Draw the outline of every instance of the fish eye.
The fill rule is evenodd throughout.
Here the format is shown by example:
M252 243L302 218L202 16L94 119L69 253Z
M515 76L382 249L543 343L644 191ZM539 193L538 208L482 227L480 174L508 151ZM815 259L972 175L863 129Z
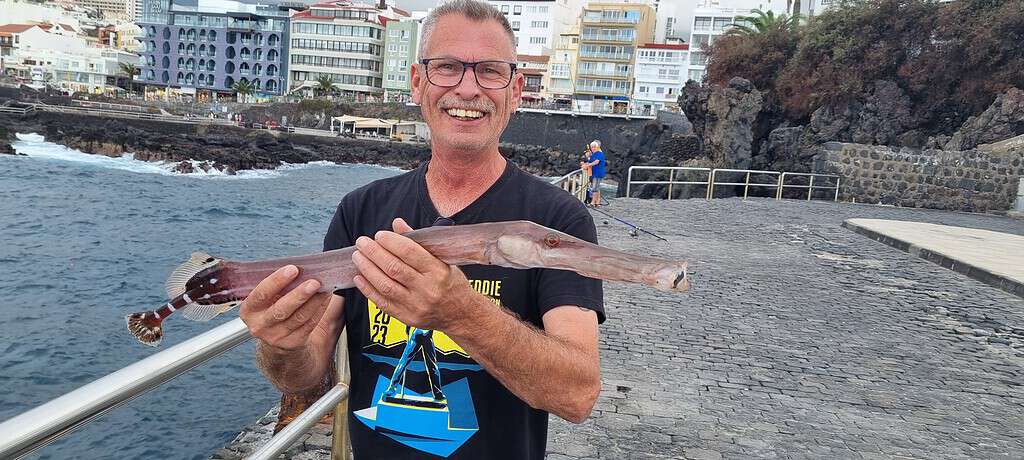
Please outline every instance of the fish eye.
M207 259L206 258L205 263L210 263L215 261L215 258L211 257Z
M544 242L547 246L552 248L557 247L560 243L560 238L555 234L549 234L544 237Z

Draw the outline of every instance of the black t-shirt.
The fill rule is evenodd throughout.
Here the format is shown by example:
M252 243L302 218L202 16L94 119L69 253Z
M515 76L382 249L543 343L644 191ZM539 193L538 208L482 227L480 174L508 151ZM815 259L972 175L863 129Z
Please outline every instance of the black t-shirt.
M528 406L496 380L441 331L426 333L410 328L382 312L355 288L342 291L352 374L350 401L350 433L356 458L387 459L450 458L471 459L543 459L546 445L548 413ZM458 225L497 221L528 220L596 243L596 230L591 216L580 201L558 188L524 172L509 162L501 177L481 197L451 218ZM596 311L601 322L604 318L602 282L567 271L543 269L518 270L493 266L471 265L461 267L474 289L541 329L543 313L560 305L575 305ZM439 216L428 196L425 178L428 163L410 172L374 182L343 197L323 243L325 251L353 245L357 237L391 229L393 218L402 216L414 229L434 225ZM403 370L392 378L401 362Z

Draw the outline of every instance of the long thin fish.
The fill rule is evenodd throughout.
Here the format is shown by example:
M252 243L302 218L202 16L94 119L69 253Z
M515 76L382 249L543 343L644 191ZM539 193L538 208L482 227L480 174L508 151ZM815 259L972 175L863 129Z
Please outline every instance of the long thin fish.
M672 292L685 292L689 287L686 263L630 254L599 246L532 222L524 221L512 221L456 226L432 226L404 234L445 263L456 265L483 264L520 269L533 268L564 269L597 279L639 283ZM354 246L308 255L247 262L223 260L203 253L194 253L190 260L176 269L166 283L167 294L171 300L157 310L130 314L126 318L129 331L145 344L157 347L163 336L163 321L179 309L187 319L199 321L209 320L235 307L250 294L259 282L278 269L289 264L297 266L301 273L285 290L291 290L306 280L317 279L321 285L319 292L329 292L354 287L353 277L359 273L351 260Z

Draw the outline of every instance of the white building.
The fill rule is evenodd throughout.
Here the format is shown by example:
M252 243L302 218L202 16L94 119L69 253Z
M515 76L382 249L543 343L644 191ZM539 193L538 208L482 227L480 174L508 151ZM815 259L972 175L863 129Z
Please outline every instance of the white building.
M689 18L684 16L687 5L681 0L655 0L654 5L656 12L655 43L665 43L667 39L674 38L683 38L683 34L685 26L688 22ZM695 5L691 0L688 5Z
M383 81L386 22L408 17L408 13L386 5L386 9L378 9L379 5L342 0L315 4L305 11L295 13L291 17L288 49L289 61L288 90L312 94L317 86L317 79L321 76L328 76L334 80L338 92L345 96L362 100L376 100L383 96Z
M502 11L506 16L514 32L518 54L537 56L542 55L549 55L559 34L569 29L577 23L584 0L492 0L489 2Z
M578 25L560 34L556 42L549 64L547 91L551 99L556 105L570 107L572 102L572 97L575 90L575 69L579 46L579 32Z
M97 94L118 90L119 84L124 87L128 76L122 73L120 63L139 65L139 58L135 54L114 48L89 46L85 39L71 32L70 26L25 24L10 24L0 27L0 34L8 35L11 39L10 56L5 57L5 71L26 83L51 85L68 91L87 92Z
M705 74L708 61L706 48L720 36L724 34L737 22L737 18L747 17L753 15L753 10L772 11L776 14L784 14L786 10L786 0L737 0L729 1L707 0L700 0L700 3L693 11L689 44L689 62L687 80L702 81Z
M80 29L80 20L84 15L62 9L58 6L51 4L30 3L25 1L11 0L0 0L0 25L11 24L50 23L65 23L76 29Z
M634 109L644 114L654 114L660 110L678 110L678 98L686 79L688 62L688 44L645 44L638 46L635 75L634 94Z

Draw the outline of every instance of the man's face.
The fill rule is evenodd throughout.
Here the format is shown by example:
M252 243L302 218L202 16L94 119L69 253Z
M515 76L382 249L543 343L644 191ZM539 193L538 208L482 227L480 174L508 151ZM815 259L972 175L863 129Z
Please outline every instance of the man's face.
M475 77L475 70L467 69L460 84L451 88L440 87L429 83L424 65L418 64L412 67L411 75L413 90L413 101L421 105L421 111L431 130L432 142L435 148L443 148L472 152L496 149L500 136L518 105L524 83L522 75L515 73L510 84L503 89L484 89L479 86ZM476 22L458 14L442 16L431 33L428 46L421 59L442 58L453 58L464 62L493 61L515 62L515 52L507 34L497 21Z

